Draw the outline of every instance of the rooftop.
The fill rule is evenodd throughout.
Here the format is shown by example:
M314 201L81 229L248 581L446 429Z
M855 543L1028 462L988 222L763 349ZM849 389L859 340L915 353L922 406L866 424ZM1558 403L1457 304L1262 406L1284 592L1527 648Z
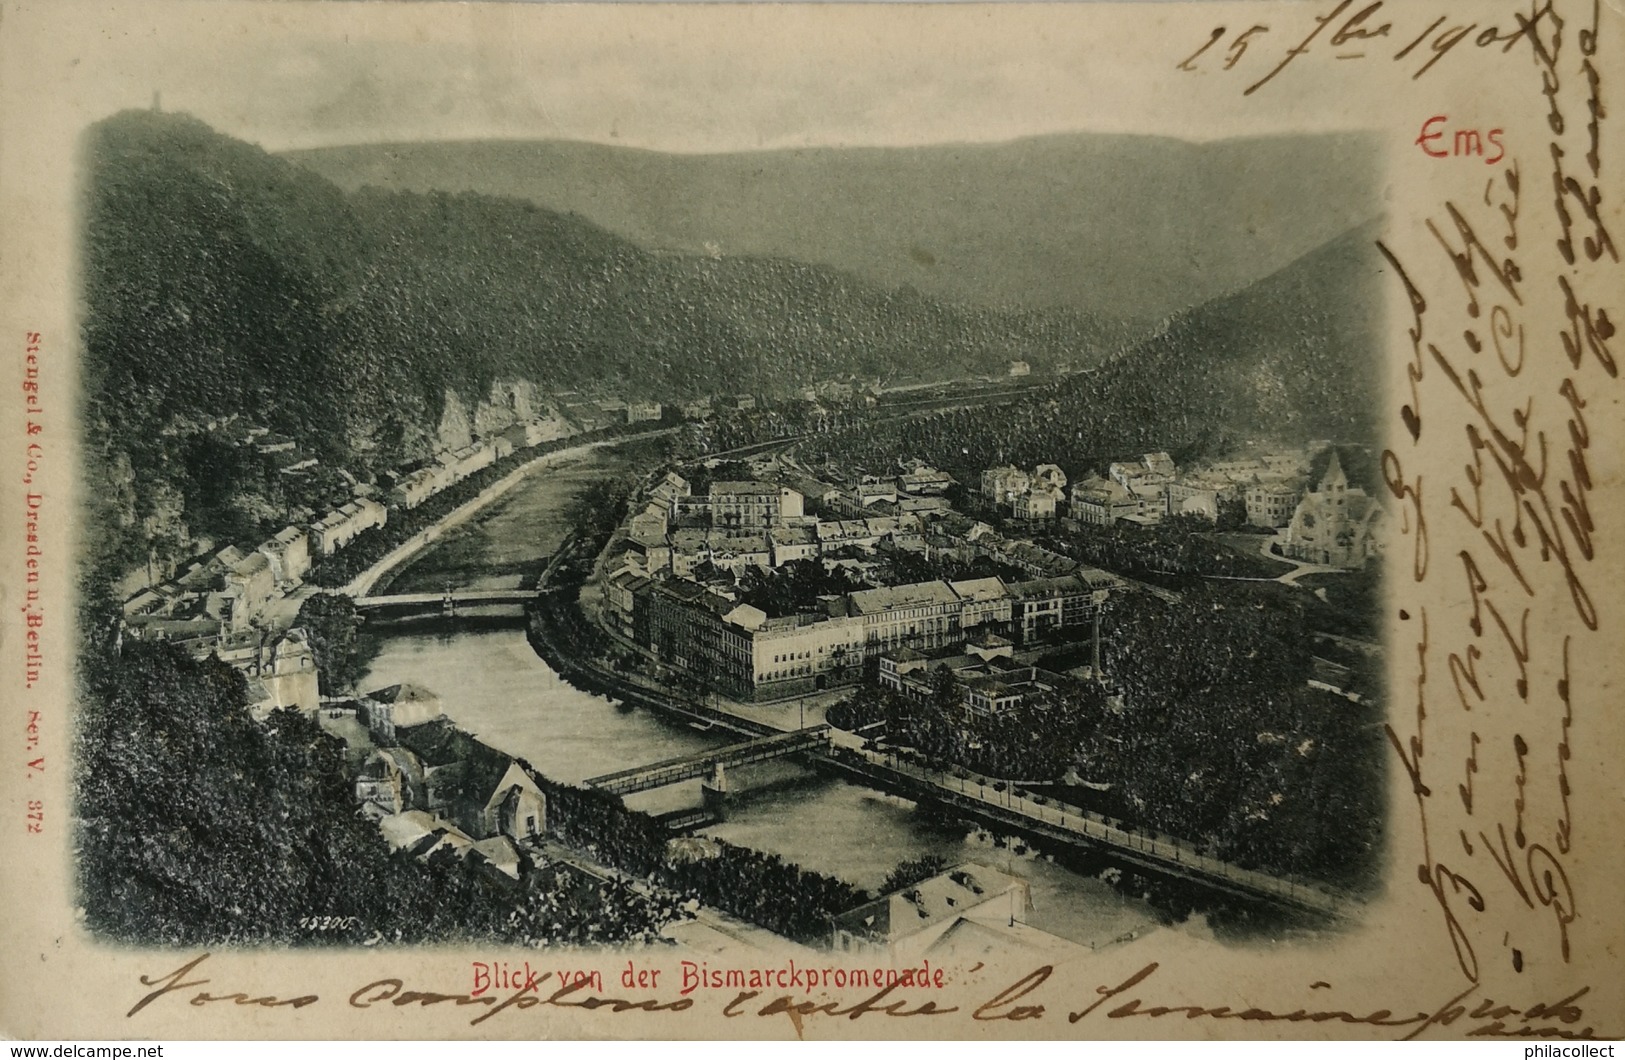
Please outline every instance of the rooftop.
M773 528L770 533L770 537L775 544L783 545L802 544L810 544L816 541L817 535L816 530L809 526L785 526Z
M761 535L713 535L708 543L713 552L738 554L745 553L766 553L769 549L767 538Z
M1080 579L1072 574L1060 577L1037 579L1016 583L1009 587L1011 596L1018 599L1032 599L1042 597L1083 592L1086 587Z
M835 927L873 938L895 940L915 933L944 920L960 916L970 909L1014 892L1020 895L1019 901L1025 906L1025 885L1018 879L981 864L966 864L856 908L834 918ZM1025 910L1012 907L1011 917Z
M959 602L959 598L946 582L938 580L855 592L848 596L853 614L875 614L899 608L915 606L950 605Z
M1005 599L1010 595L1004 583L998 576L951 582L951 588L962 599L970 601L983 601Z
M749 604L738 604L729 611L724 617L724 621L747 630L754 630L761 629L767 620L767 613Z
M250 576L269 569L269 560L263 553L255 552L231 567L232 573L241 576Z
M710 485L709 492L712 496L723 494L746 495L770 495L777 496L780 489L779 485L758 481L717 481Z

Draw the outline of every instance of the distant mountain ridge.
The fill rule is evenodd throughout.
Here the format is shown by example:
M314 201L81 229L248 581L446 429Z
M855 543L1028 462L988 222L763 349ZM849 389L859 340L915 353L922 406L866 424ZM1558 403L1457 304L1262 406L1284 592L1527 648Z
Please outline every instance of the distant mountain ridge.
M835 267L882 287L912 287L933 298L985 306L1063 307L1121 320L1151 322L1243 288L1380 212L1380 155L1370 138L1355 134L1252 138L1195 143L1159 137L1081 133L1034 137L1004 143L887 148L812 148L695 156L573 141L476 141L362 145L294 151L283 156L345 188L469 191L523 198L549 209L572 213L644 247L698 254L786 258Z
M583 220L516 199L469 193L343 190L325 178L183 115L129 110L98 123L86 133L83 255L86 424L112 478L99 492L119 505L112 522L129 532L118 548L135 560L165 529L206 509L237 512L241 522L273 517L277 491L236 490L208 463L207 424L237 414L293 438L323 463L363 476L429 455L448 392L480 400L498 380L530 380L544 395L578 389L601 397L675 399L710 394L784 395L815 381L851 376L942 379L1002 370L1013 358L1043 365L1099 363L1143 332L1083 312L1061 309L999 309L947 303L909 288L883 288L842 270L789 260L651 252Z
M1232 295L1186 310L1106 364L994 409L953 411L905 424L883 424L814 443L811 454L858 466L886 467L903 451L924 458L971 482L992 465L1057 463L1073 478L1148 451L1170 451L1178 459L1225 452L1244 439L1299 443L1319 438L1368 447L1380 439L1383 387L1381 274L1385 262L1375 246L1381 222L1374 220L1355 227Z
M1002 311L945 303L908 288L884 289L843 271L787 260L649 252L586 221L520 201L471 193L346 192L319 176L181 115L127 112L100 123L90 134L86 261L87 338L95 368L137 401L109 412L160 421L170 412L218 414L245 406L341 428L415 395L434 409L447 387L477 398L498 378L527 378L554 390L593 386L623 396L678 397L719 392L774 393L847 373L934 377L1001 369L1010 359L1097 364L1135 334L1111 320L1063 309Z

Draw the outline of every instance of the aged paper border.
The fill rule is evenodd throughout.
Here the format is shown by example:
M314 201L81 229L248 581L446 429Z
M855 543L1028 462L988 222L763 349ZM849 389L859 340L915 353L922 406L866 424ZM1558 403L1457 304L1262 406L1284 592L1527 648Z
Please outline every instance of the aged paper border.
M1625 78L1625 14L1603 2L1301 3L899 7L621 7L375 3L96 4L9 0L0 10L0 187L7 410L0 590L4 594L0 785L5 815L0 884L7 910L0 978L0 1035L96 1038L777 1037L1369 1037L1625 1033L1625 905L1618 880L1622 800L1618 594L1625 430L1620 384L1585 344L1571 363L1560 340L1570 321L1558 281L1567 277L1582 303L1621 318L1625 273L1609 256L1588 257L1584 196L1600 190L1599 224L1625 240L1625 158L1611 114ZM321 1000L302 1007L187 1003L194 989L163 995L133 1017L128 1010L199 954L134 951L95 942L75 926L69 824L73 637L76 138L133 54L196 55L231 37L283 42L304 34L474 41L547 33L612 33L635 22L646 39L687 43L758 34L777 42L871 32L971 51L989 37L1023 41L1040 62L1055 39L1093 39L1104 62L1161 105L1284 128L1370 128L1389 145L1386 225L1392 497L1385 498L1406 529L1389 553L1394 801L1389 889L1360 927L1320 943L1224 948L1165 933L1097 960L1058 968L1037 983L1023 966L967 973L936 1001L959 1012L931 1018L723 1018L724 997L702 998L687 1012L656 1015L516 1005L475 1026L484 1009L350 1004L358 987L394 976L413 989L461 993L473 953L225 951L207 957L207 992ZM1470 424L1479 431L1485 528L1517 517L1553 528L1596 610L1590 630L1555 560L1539 561L1539 542L1521 547L1524 593L1451 495L1472 509ZM1428 157L1415 141L1430 116L1501 130L1520 177L1515 249L1505 248L1506 171ZM1546 433L1550 480L1509 494L1485 419L1506 430L1527 400L1531 430ZM26 687L25 495L39 501L41 680ZM1515 733L1525 738L1524 828L1546 854L1489 857L1498 825L1512 829L1520 769L1507 750ZM1207 28L1258 22L1273 30L1229 72L1217 61L1234 32L1183 72ZM1527 339L1518 375L1462 345L1465 329ZM1564 23L1548 66L1530 44L1478 43L1485 31L1515 35L1523 18L1552 27ZM1486 610L1475 636L1464 550L1487 577L1479 596L1511 619L1510 641ZM1482 650L1472 711L1462 710L1449 656L1465 662L1470 642ZM1463 27L1459 50L1413 78L1440 33ZM1151 1006L1193 1006L1202 1012L1108 1015L1132 996ZM1330 39L1369 5L1344 41L1370 54L1337 62ZM1562 259L1557 202L1569 210L1577 264ZM1583 559L1563 509L1586 522L1594 555ZM1511 642L1527 653L1528 699L1518 696ZM38 346L38 405L24 391L29 346ZM1470 408L1450 371L1471 391L1470 367L1483 385L1484 411ZM1472 778L1480 809L1468 818L1454 791ZM1554 142L1579 193L1553 184ZM1593 112L1600 146L1595 170L1584 159ZM31 799L43 803L43 833L26 831ZM617 953L600 961L608 980L629 958ZM1276 82L1244 90L1285 58ZM1570 450L1582 457L1590 490L1583 489ZM1423 42L1407 59L1395 55L1418 33ZM1602 105L1592 112L1587 61ZM138 107L148 87L123 85ZM1527 650L1517 617L1528 608ZM1402 406L1422 425L1413 439ZM1476 775L1466 775L1476 732Z

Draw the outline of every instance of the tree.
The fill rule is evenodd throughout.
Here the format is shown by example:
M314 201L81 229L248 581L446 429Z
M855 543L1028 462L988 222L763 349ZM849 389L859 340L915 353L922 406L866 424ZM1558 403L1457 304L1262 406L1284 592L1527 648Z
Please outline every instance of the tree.
M352 599L344 594L318 593L308 598L302 603L295 620L295 625L305 630L318 668L320 690L323 695L336 696L351 690L360 674L358 639L361 619Z
M262 725L250 718L245 677L217 659L196 662L171 645L132 643L85 705L77 764L81 896L90 928L107 937L138 944L179 945L310 941L306 917L332 918L346 926L323 941L488 942L526 945L650 941L664 923L684 916L666 894L643 896L570 873L533 871L522 862L519 882L500 881L468 859L438 857L424 863L388 848L378 830L358 814L343 742L323 731L313 717L292 709L274 711Z
M917 859L900 861L882 883L880 889L881 894L889 894L906 889L942 873L948 868L947 859L939 855L931 854Z
M1245 499L1239 495L1229 493L1219 494L1215 528L1220 531L1233 531L1246 526L1248 522Z

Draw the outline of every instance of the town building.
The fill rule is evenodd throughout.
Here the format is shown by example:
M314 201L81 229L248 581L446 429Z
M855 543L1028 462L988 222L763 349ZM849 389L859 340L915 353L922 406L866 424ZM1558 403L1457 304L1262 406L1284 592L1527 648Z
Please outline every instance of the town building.
M532 843L547 832L547 798L538 783L519 762L471 737L442 719L397 730L398 742L380 748L364 765L354 788L367 816L376 818L391 846L422 858L445 846L461 856L482 855L508 876L517 876L518 859L515 845Z
M1228 485L1218 484L1203 478L1193 477L1182 480L1171 481L1163 487L1167 515L1182 515L1198 516L1209 521L1217 521L1221 499L1235 496L1234 492Z
M952 511L952 505L947 497L932 495L917 495L899 492L897 498L896 507L899 514L909 514L927 518L944 515Z
M824 614L797 614L773 618L749 605L738 605L721 619L716 685L727 694L742 700L767 700L784 698L853 683L861 676L864 657L864 627L860 619Z
M884 532L879 525L868 520L856 519L854 520L822 521L815 527L822 555L826 555L845 548L853 548L866 552L872 552L878 544Z
M431 497L453 484L455 480L452 467L438 462L415 470L397 479L389 495L391 505L409 510L417 507Z
M298 586L311 566L309 533L297 527L288 526L259 546L258 550L269 562L275 582L279 587L290 588Z
M263 553L256 551L240 559L229 567L225 574L224 596L231 601L229 628L235 630L245 629L263 612L265 607L276 594L277 581L269 559Z
M955 484L955 480L945 472L923 464L918 464L897 477L896 484L899 491L922 497L941 496Z
M960 643L964 639L961 626L962 600L946 582L939 580L852 592L847 598L847 614L863 619L865 652L873 657L886 650L904 646L922 650L935 649Z
M1084 525L1103 526L1115 526L1119 520L1127 516L1141 513L1144 505L1141 498L1118 482L1094 475L1072 486L1069 498L1069 511L1073 519Z
M495 462L497 455L494 449L484 442L476 442L448 452L440 454L438 458L441 463L450 469L454 481L460 481Z
M962 688L963 703L970 712L983 716L993 716L1007 712L1034 698L1054 691L1065 679L1058 675L1034 666L1017 666L965 678Z
M1281 481L1255 483L1246 489L1244 497L1249 525L1265 528L1277 528L1289 525L1297 509L1302 493L1297 487Z
M655 501L650 501L644 509L631 517L627 524L628 535L643 541L665 538L669 528L669 515L666 507Z
M767 535L771 551L771 565L776 568L791 562L816 559L820 556L821 548L816 526L778 526L771 529Z
M957 690L959 704L970 713L986 716L1007 712L1027 701L1053 692L1073 679L1029 664L1013 662L1010 641L983 633L964 653L930 656L909 648L892 649L879 656L877 666L878 685L917 702L929 702L942 693L938 674L951 673L954 680L948 688Z
M1036 467L1031 479L1031 489L1035 492L1044 492L1056 497L1062 496L1067 484L1067 476L1057 464L1043 464Z
M383 747L373 749L358 771L354 792L366 816L379 818L402 814L415 809L414 796L423 790L423 765L414 753L399 747Z
M359 498L328 513L310 526L311 547L316 554L326 557L345 547L365 530L385 525L387 518L387 508L371 498Z
M274 710L288 707L312 714L319 709L321 701L316 660L305 629L296 627L278 636L251 634L218 642L211 651L248 679L250 715L262 721Z
M896 503L898 495L895 481L866 476L850 488L847 499L852 512L861 517L865 510L882 503Z
M1035 488L1013 498L1012 513L1015 519L1033 521L1043 521L1055 518L1057 511L1057 494Z
M1149 472L1159 476L1174 477L1177 473L1177 468L1169 453L1159 452L1143 454L1142 461Z
M901 693L915 685L911 675L925 675L930 659L924 653L908 647L889 649L879 655L877 661L877 683L882 688ZM929 686L921 680L920 687L928 693Z
M686 498L692 496L692 487L687 479L673 471L667 471L648 491L649 499L666 507L669 511L673 503L679 498Z
M1073 628L1091 623L1116 580L1104 572L1090 571L1083 575L1076 574L1052 578L1035 579L1010 585L1012 628L1021 644L1031 644L1048 633L1061 628Z
M369 692L358 701L358 711L373 741L380 746L391 746L397 742L398 730L428 723L443 717L440 698L432 691L409 682L392 685Z
M651 582L648 577L631 570L623 570L605 579L605 593L606 613L621 633L628 636L633 635L636 603L639 592Z
M653 583L647 594L635 597L645 605L647 616L647 645L661 662L686 672L707 684L716 678L722 618L736 606L736 602L694 582L679 580L661 580Z
M709 562L710 554L707 531L693 528L683 528L671 531L668 537L670 545L670 567L674 575L683 578L692 578L697 568L703 563Z
M772 483L757 481L725 481L712 483L707 494L708 509L712 525L720 527L766 527L783 523L788 519L804 516L803 496L795 490Z
M1018 925L1023 926L1032 903L1026 881L980 864L965 864L855 908L833 918L831 947L835 952L906 968L928 957L940 955L966 943L968 935L991 936L995 952L1008 952L1010 937Z
M988 469L982 473L982 492L985 499L994 506L1001 507L1011 505L1015 498L1027 492L1031 486L1031 476L1024 471L1012 465L1004 465Z
M960 626L964 631L990 626L1002 629L1009 626L1012 616L1012 598L1009 590L1003 581L996 577L952 581L950 587L961 602Z
M1287 556L1301 561L1350 569L1362 568L1369 557L1381 551L1377 532L1383 516L1382 508L1360 488L1350 486L1337 454L1334 450L1326 471L1317 487L1305 494L1295 511L1285 537L1283 550Z
M766 534L730 533L712 531L707 540L710 563L719 570L726 570L738 578L747 568L771 569L773 552Z

